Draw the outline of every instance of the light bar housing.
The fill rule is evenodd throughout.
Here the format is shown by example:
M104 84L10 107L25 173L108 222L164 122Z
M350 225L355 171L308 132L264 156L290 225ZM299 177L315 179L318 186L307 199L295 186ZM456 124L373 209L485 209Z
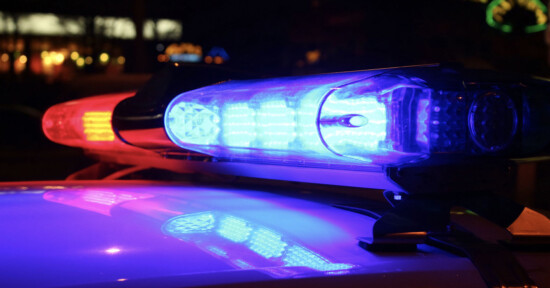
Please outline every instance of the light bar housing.
M411 193L459 193L463 191L494 191L513 186L510 182L515 169L510 157L536 156L547 152L550 141L550 105L547 97L550 93L548 80L484 71L475 71L444 65L429 65L268 79L219 81L232 73L222 71L210 74L194 66L170 66L153 77L148 84L132 97L132 93L88 98L56 105L48 110L43 119L44 133L54 142L95 151L102 161L159 168L181 173L197 172L226 174L278 180L381 189ZM99 124L99 133L85 133L86 129ZM215 78L217 85L202 86ZM107 111L112 111L112 121L108 122ZM93 125L85 129L85 122Z
M221 161L229 161L311 166L328 165L350 165L355 169L411 164L434 157L445 157L449 155L505 157L529 155L542 151L550 141L550 127L549 104L544 97L550 92L547 83L534 79L522 79L512 82L502 76L499 83L487 78L477 82L469 79L477 74L473 72L463 73L457 70L436 65L269 79L264 80L230 81L201 88L180 94L168 106L164 116L166 132L172 141L184 149L210 155Z
M65 145L90 149L107 150L126 145L116 137L111 123L112 113L117 104L123 100L136 94L130 91L129 93L110 94L84 98L55 105L49 108L45 113L42 120L43 131L47 138L54 142Z

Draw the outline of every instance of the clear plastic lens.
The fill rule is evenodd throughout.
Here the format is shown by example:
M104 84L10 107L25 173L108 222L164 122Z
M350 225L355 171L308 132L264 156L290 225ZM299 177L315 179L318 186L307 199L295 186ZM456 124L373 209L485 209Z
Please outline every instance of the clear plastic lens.
M42 127L45 134L51 141L65 145L92 149L109 150L114 150L127 145L116 138L111 122L112 112L118 103L127 98L131 97L135 93L122 93L89 97L55 105L49 108L44 115L42 122Z
M416 140L419 145L426 146L428 143L429 133L428 135L429 107L430 103L428 99L422 99L418 101L417 112L416 111L417 119Z
M176 129L172 130L176 137L183 139L187 139L190 143L208 145L214 143L220 130L219 126L220 118L218 114L211 110L200 104L185 102L179 102L169 111L168 116L169 120Z
M226 143L229 147L250 147L251 143L257 138L255 118L257 113L245 103L229 103L223 106L222 114L224 118L222 125L223 134L222 135L222 143Z
M387 114L387 110L384 104L377 101L376 97L365 95L359 95L348 90L344 91L337 90L329 96L322 106L320 115L319 124L321 135L328 148L337 154L359 157L365 155L364 160L369 161L368 156L369 154L378 152L386 139L388 123Z
M427 152L429 128L427 124L431 90L426 88L422 80L383 74L376 76L371 71L269 80L227 82L184 93L175 98L169 106L165 118L165 127L170 138L181 147L214 156L231 158L295 161L367 164L380 164L407 161L421 157Z

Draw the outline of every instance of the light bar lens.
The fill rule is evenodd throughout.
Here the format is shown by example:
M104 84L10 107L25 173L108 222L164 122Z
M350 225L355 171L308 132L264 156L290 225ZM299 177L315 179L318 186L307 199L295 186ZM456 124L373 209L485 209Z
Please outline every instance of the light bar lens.
M448 155L482 155L512 157L532 156L547 150L550 142L548 104L549 83L538 79L523 79L525 83L511 82L504 77L488 73L486 77L437 66L420 66L248 81L230 81L179 94L168 106L164 118L166 131L171 140L182 148L216 157L216 161L254 162L286 165L352 169L377 169L387 164L398 165L424 160L436 154L441 157ZM476 76L483 80L474 82Z
M82 117L82 121L85 137L87 141L114 141L115 137L112 128L111 123L112 111L86 111Z
M120 94L114 94L90 97L54 105L47 110L42 120L42 125L44 133L51 141L68 146L97 149L112 149L117 146L126 145L116 138L111 124L112 112L116 105L123 100L134 95L134 93L122 93Z
M165 128L170 138L180 147L214 156L253 160L259 157L268 160L281 159L314 162L355 163L366 164L374 162L378 164L412 160L423 157L428 151L428 111L432 92L421 80L392 75L378 75L381 71L354 72L313 76L251 81L233 81L206 87L181 94L170 103L165 114ZM403 129L413 136L403 135Z

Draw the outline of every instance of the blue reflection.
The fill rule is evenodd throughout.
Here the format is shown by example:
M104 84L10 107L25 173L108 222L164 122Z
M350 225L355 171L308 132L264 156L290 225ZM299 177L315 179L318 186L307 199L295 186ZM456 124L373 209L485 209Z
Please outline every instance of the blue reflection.
M322 256L306 248L279 232L256 224L241 218L215 211L207 211L178 216L167 221L163 227L164 233L182 240L196 245L205 251L225 260L231 264L242 269L254 269L266 267L305 267L319 271L343 271L351 269L354 265L343 263L333 263ZM295 273L290 270L284 273Z
M23 194L42 194L47 191L45 190L32 190L23 189L19 190L0 190L0 196L4 195Z
M227 257L227 253L224 249L214 246L209 246L211 247L207 247L207 250L219 256L226 257Z
M217 230L219 235L234 242L242 242L247 240L252 230L252 228L248 226L247 222L241 219L232 216L228 216L220 220L220 224Z
M172 234L180 234L193 233L208 232L214 228L215 219L211 212L201 212L199 213L190 214L186 215L178 216L174 218L166 224L163 228L167 233Z
M249 245L250 249L255 252L266 258L279 257L281 256L287 244L281 240L281 235L273 232L266 229L261 228L256 230L253 235Z
M302 247L296 246L291 246L288 250L283 260L286 266L295 266L308 267L317 270L322 271L326 271L345 270L350 269L354 266L350 264L342 264L332 263L319 255L309 250Z

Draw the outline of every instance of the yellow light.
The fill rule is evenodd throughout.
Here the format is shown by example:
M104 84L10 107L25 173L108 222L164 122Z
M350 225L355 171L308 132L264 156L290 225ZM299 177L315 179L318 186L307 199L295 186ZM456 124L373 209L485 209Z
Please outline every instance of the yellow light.
M511 10L512 6L511 3L504 1L500 3L500 7L501 5L503 9L506 10Z
M60 53L56 53L55 57L54 58L54 64L58 65L62 64L65 59L64 55Z
M104 52L100 54L99 59L101 63L107 63L109 60L109 54L108 54Z
M546 23L547 21L548 20L546 15L544 14L540 14L542 15L537 15L537 23L541 25Z
M317 63L320 59L321 54L320 50L316 49L317 50L312 50L307 52L306 55L306 61L309 63L307 64L312 64Z
M40 52L42 53L40 54L41 58L46 58L49 54L49 52L44 50L45 51Z
M121 65L124 65L125 63L125 58L124 56L121 56L117 57L117 63Z
M211 64L213 60L211 56L206 56L204 59L205 63L210 64Z
M202 47L199 45L195 45L191 43L184 43L176 44L178 43L174 43L170 45L165 49L165 51L166 55L170 56L174 54L195 54L202 55Z
M78 52L77 51L73 51L70 55L70 57L73 61L77 61L78 60L80 56Z
M214 59L214 63L217 64L222 64L223 62L223 58L220 56L215 56Z
M91 65L93 62L93 58L91 56L87 56L85 59L85 64L87 65Z
M114 141L115 136L112 130L111 119L112 113L108 111L88 111L82 116L82 120L84 132L87 141Z
M58 186L44 186L41 188L49 190L56 189L63 189L67 188L65 186L61 186L57 185Z
M44 59L43 57L43 65L47 66L52 65L52 57L48 56L47 55Z
M23 55L22 54L19 58L19 62L23 64L24 64L26 63L28 59L27 60L27 56Z
M76 65L79 67L83 67L85 65L85 61L84 58L81 57L76 60Z
M3 53L1 56L1 58L0 58L2 62L8 62L9 60L9 55L7 53Z

